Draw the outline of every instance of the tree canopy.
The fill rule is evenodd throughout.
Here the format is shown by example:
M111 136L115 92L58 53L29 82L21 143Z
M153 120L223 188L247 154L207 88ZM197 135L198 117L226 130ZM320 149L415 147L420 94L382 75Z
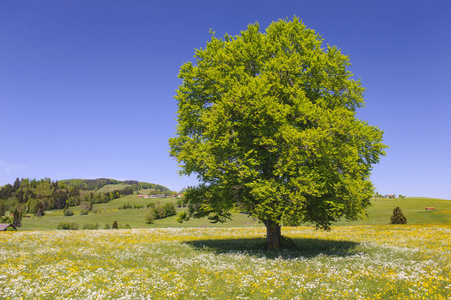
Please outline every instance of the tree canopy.
M269 249L280 248L281 226L306 222L315 224L318 228L329 229L332 222L342 219L355 220L364 216L374 191L370 178L372 167L384 153L381 130L356 117L356 109L364 106L362 82L351 78L349 58L336 47L326 46L323 50L321 37L295 17L292 21L282 20L271 23L263 34L258 23L251 24L237 36L226 35L222 38L211 37L205 48L195 50L195 62L188 62L182 65L179 76L183 81L175 97L178 102L178 124L176 137L170 139L170 154L178 160L182 175L196 175L201 184L184 192L189 206L189 217L209 217L213 222L229 219L232 211L244 211L263 222L267 229L267 245Z

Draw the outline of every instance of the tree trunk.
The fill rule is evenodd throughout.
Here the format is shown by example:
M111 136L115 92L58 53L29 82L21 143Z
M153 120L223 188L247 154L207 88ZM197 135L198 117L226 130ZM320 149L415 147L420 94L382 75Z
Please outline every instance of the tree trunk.
M277 222L269 220L266 220L264 223L266 227L267 231L267 249L270 250L276 249L280 249L280 245L281 229L280 225Z

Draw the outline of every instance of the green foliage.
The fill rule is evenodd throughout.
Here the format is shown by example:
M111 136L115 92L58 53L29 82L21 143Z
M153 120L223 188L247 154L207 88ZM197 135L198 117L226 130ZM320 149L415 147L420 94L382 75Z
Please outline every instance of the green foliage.
M158 205L152 208L155 213L156 217L156 219L166 218L164 217L166 217L166 213L162 206Z
M9 223L13 224L13 219L7 216L0 216L0 223Z
M22 226L22 219L23 213L21 209L20 208L18 209L16 208L13 214L13 221L12 223L15 228L18 228Z
M38 199L36 206L36 211L35 216L41 216L45 215L44 211L44 207L42 202L39 200Z
M0 203L0 217L3 217L4 216L6 211L4 203Z
M179 223L184 223L182 222L187 221L189 220L188 213L187 215L186 211L183 211L181 212L177 215L176 220Z
M118 229L119 228L118 223L116 220L113 222L112 229Z
M124 229L131 229L131 226L128 224L127 223L124 227Z
M177 198L176 203L178 207L186 207L186 201L185 203L184 198Z
M399 207L396 207L393 211L393 216L392 214L390 221L391 219L390 224L407 224L407 220L402 211Z
M146 214L145 218L145 222L148 224L153 224L155 220L157 217L157 216L154 210L152 209L151 208L148 214Z
M103 212L102 211L100 208L96 207L93 206L91 212L95 214Z
M58 230L78 230L79 226L79 224L77 223L71 222L73 223L64 222L62 222L58 224L57 227Z
M149 183L141 183L133 180L121 181L106 178L85 180L83 179L76 179L57 181L53 181L49 178L39 179L21 179L17 178L13 184L7 184L0 188L0 198L7 201L0 201L8 204L8 206L16 207L24 203L30 213L38 213L38 215L45 210L60 209L79 205L83 200L94 204L103 203L107 203L112 200L128 195L132 195L137 190L144 187L148 188L151 187L153 192L161 194L173 194L168 188L160 185ZM38 211L37 206L37 201L41 201L44 208Z
M375 192L374 195L375 198L381 198L384 196L380 194L381 193Z
M196 217L208 217L214 222L221 222L230 218L230 211L245 209L251 216L261 220L277 232L282 224L307 222L315 224L318 228L329 229L332 223L343 218L352 221L364 216L374 190L369 176L373 166L385 152L381 130L356 118L356 109L364 105L362 82L351 79L349 58L341 53L337 47L322 47L322 38L297 18L292 21L282 20L272 23L262 34L257 22L235 37L226 34L223 39L212 37L205 47L195 51L195 63L188 62L182 66L179 75L183 82L177 91L178 111L177 136L169 140L172 156L176 158L182 168L181 174L197 175L201 185L186 190L185 197L190 206L189 215Z
M148 214L146 214L145 219L146 223L149 224L153 224L156 219L162 219L176 214L175 206L172 202L168 202L163 205L164 206L156 205L150 206L150 210Z
M64 185L70 188L76 188L81 190L98 191L102 193L109 192L117 191L119 190L124 192L123 196L124 195L129 195L133 194L133 191L141 189L152 189L157 192L163 194L170 191L168 188L158 184L143 182L139 182L135 180L131 180L119 181L114 179L102 178L98 179L77 179L63 180L59 182L60 185Z
M74 214L72 210L71 209L67 209L63 211L65 217L66 216L73 216Z
M109 224L105 224L104 229L108 230L112 228L111 227Z
M144 208L144 205L136 205L136 204L132 206L130 203L131 202L126 202L128 203L125 203L121 206L119 208L120 210L133 209L140 209ZM146 206L149 207L149 205Z
M84 224L82 228L84 230L95 230L99 229L99 224L97 223L95 224Z
M132 208L132 204L131 206L130 202L126 202L128 203L125 203L121 206L118 208L121 210L131 209Z
M176 215L176 211L175 207L173 203L168 202L163 205L163 208L165 212L165 216L167 217L171 216Z
M80 215L86 215L92 210L93 206L94 205L90 202L84 201L80 203Z
M10 226L8 227L7 227L5 231L16 231L16 229L14 227Z

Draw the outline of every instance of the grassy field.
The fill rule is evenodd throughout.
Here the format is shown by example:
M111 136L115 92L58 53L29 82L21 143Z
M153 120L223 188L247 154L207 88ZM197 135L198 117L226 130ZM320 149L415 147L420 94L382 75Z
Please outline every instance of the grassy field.
M309 227L283 227L282 234L292 239L296 247L272 252L264 251L265 227L243 214L237 214L231 222L223 224L212 224L204 219L196 219L180 224L172 217L156 220L155 224L146 224L143 219L148 209L118 210L123 204L146 205L151 202L162 205L177 199L142 199L134 195L113 200L109 203L95 205L99 213L80 216L78 207L73 207L74 216L64 217L62 210L51 211L42 217L23 218L23 228L16 232L4 232L0 234L0 299L276 299L451 299L451 201L427 198L377 199L368 211L370 218L354 223L339 222L330 232L316 231ZM106 224L112 224L115 219L122 226L129 224L134 229L64 231L55 229L60 222L75 222L81 225L99 223L101 229ZM393 210L397 206L401 207L410 225L387 225ZM424 211L429 206L437 207L437 211Z
M63 215L63 210L54 210L46 212L45 216L41 217L36 217L30 214L22 219L22 226L19 230L55 230L60 222L73 222L78 223L81 229L86 224L94 224L98 223L100 228L104 228L105 224L109 224L111 226L114 221L118 222L121 227L128 224L133 228L185 227L245 227L258 226L258 222L244 214L237 214L232 221L222 224L212 224L206 219L193 219L187 222L181 224L176 221L175 216L156 220L154 224L145 224L145 216L150 210L146 208L140 209L132 209L122 210L118 209L125 204L138 205L142 205L146 207L148 203L154 203L157 205L163 205L168 202L176 203L176 199L169 198L149 199L138 198L136 194L119 198L104 204L95 204L94 207L98 209L99 213L84 215L80 215L80 210L78 206L69 208L75 212L73 216L68 217ZM184 209L176 207L177 212Z
M167 198L157 199L148 199L138 198L136 194L116 199L106 204L95 204L94 207L98 209L99 213L86 215L80 215L79 207L71 207L75 214L69 217L65 217L62 210L48 211L44 217L35 217L32 215L23 218L23 226L19 230L55 230L60 222L74 222L79 224L81 229L84 224L94 224L98 223L100 228L104 228L105 224L111 225L115 220L122 226L128 224L133 228L153 228L176 227L182 228L193 227L217 227L221 228L230 227L247 227L262 226L262 224L244 214L238 214L234 216L233 220L223 224L212 224L206 219L192 219L181 224L175 221L175 216L163 219L156 220L154 224L146 224L144 219L149 209L135 209L119 210L118 208L125 204L129 203L132 205L146 205L151 202L162 205L167 202L175 203L176 199ZM368 209L369 218L352 223L346 222L338 222L333 226L354 225L383 225L388 224L394 208L398 205L403 211L409 224L451 224L451 201L431 198L407 198L403 199L379 199L373 200L373 206ZM425 211L425 207L437 207L436 211ZM184 208L177 208L178 212Z
M351 223L347 222L341 222L335 224L337 225L377 225L388 224L394 208L398 206L401 208L407 220L408 224L451 224L451 200L436 199L432 198L410 197L402 199L398 198L393 199L383 198L372 200L373 206L367 209L369 217L366 219ZM437 209L433 211L426 211L425 207L434 207Z
M169 228L121 230L37 231L7 232L0 234L0 299L374 299L451 299L451 225L406 225L402 226L374 225L369 226L343 226L334 228L331 232L314 231L309 227L285 227L282 233L292 239L296 245L295 249L270 252L262 251L265 229L261 227L245 228Z

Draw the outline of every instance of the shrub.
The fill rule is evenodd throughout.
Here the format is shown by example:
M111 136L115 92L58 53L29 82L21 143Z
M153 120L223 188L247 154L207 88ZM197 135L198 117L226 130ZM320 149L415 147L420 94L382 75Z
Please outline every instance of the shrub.
M123 205L118 208L122 210L130 209L132 208L131 204L129 202L126 204L124 203Z
M65 210L64 211L64 216L73 216L74 214L72 210L68 209L67 209Z
M58 224L57 229L60 230L78 230L79 226L78 223L74 223L62 222Z
M148 203L146 207L149 208L150 207L154 208L155 207L155 203L149 202L151 203Z
M105 224L104 229L111 229L111 226L109 224Z
M124 229L131 229L131 226L128 224L127 223L124 227Z
M93 207L91 202L84 201L80 203L80 215L85 215L89 213L92 209L92 207Z
M44 211L44 207L43 203L39 200L37 200L35 216L41 216L45 215Z
M159 205L158 205L153 208L153 209L156 215L156 219L165 218L166 216L165 210Z
M5 231L15 231L17 230L13 228L15 227L10 226L8 227L7 227Z
M393 211L393 215L391 216L391 220L390 224L407 224L407 222L406 218L403 214L402 210L398 207L396 207Z
M81 229L86 230L97 230L99 228L99 224L97 222L94 226L94 224L87 224L83 225L83 228Z
M58 230L69 230L70 228L70 223L62 222L58 224L57 227Z
M164 204L163 208L165 212L166 217L176 215L176 211L175 207L173 203L167 203L165 204Z
M146 216L145 215L145 220L147 224L153 224L155 219L156 219L156 214L154 210L152 208Z
M177 222L182 223L185 221L188 221L189 219L188 215L187 215L186 211L183 211L179 213L176 218Z
M118 223L116 220L113 222L112 229L118 229L119 228Z

